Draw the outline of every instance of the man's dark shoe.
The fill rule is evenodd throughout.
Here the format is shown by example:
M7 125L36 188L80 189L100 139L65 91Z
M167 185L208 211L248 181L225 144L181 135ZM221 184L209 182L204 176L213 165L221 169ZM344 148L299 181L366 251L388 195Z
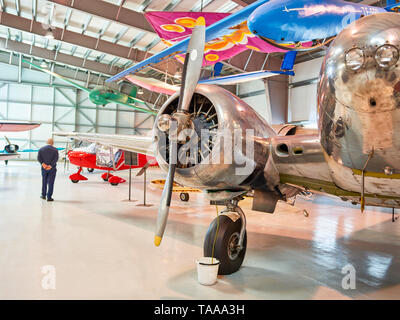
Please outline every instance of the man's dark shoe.
M52 198L48 198L47 201L50 202L54 201L54 199Z
M40 198L45 200L47 198L44 196L42 194Z

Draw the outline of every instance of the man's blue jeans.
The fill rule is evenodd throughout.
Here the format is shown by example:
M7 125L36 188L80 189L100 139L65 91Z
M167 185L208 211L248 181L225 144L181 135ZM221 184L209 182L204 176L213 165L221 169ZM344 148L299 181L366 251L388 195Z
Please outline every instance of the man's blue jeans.
M54 186L57 170L56 168L52 168L51 170L45 170L42 166L41 171L42 169L42 196L46 198L46 194L48 199L52 198Z

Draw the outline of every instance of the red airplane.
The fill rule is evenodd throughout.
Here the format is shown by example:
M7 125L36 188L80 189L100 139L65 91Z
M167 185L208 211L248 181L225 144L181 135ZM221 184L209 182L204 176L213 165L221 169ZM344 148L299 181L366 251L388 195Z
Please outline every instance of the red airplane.
M98 148L97 144L92 144L84 148L78 148L67 152L70 163L79 167L78 172L69 176L70 180L74 183L78 183L80 181L89 180L81 174L84 167L87 168L89 172L93 172L95 169L108 171L101 176L104 181L108 181L113 186L126 182L126 180L110 173L112 171L118 171L130 169L141 168L145 166L157 166L158 164L154 157L147 156L142 154L134 153L133 160L134 165L130 166L125 164L125 154L122 150L118 150L115 154L111 153L106 161L99 161Z

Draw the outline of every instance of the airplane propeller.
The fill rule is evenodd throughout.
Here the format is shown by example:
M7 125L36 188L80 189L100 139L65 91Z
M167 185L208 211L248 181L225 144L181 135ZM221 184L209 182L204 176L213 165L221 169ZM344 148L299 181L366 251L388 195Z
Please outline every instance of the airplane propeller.
M22 59L23 62L28 64L37 69L61 80L81 90L88 92L90 100L96 105L105 105L109 103L115 103L129 107L134 109L138 111L154 115L158 114L153 110L147 109L136 106L135 103L139 103L145 105L144 101L130 95L115 91L110 88L104 86L96 88L92 90L78 84L56 73L39 66L29 61Z
M186 55L183 69L182 82L177 110L172 116L164 115L162 121L168 125L159 129L165 132L169 131L170 150L169 155L169 168L166 182L164 187L158 212L155 236L154 242L156 246L160 245L166 226L172 195L175 172L177 164L177 159L178 143L184 144L187 138L180 135L182 131L189 128L193 128L193 124L189 112L189 106L200 78L202 62L203 62L205 42L205 18L199 17L193 30Z

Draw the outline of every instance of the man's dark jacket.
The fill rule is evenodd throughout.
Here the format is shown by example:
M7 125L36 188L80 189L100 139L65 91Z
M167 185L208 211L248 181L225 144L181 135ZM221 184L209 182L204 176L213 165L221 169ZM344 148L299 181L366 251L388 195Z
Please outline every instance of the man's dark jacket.
M59 158L59 154L57 148L51 145L46 145L39 150L37 159L39 163L49 165L53 168L56 168L56 165Z

